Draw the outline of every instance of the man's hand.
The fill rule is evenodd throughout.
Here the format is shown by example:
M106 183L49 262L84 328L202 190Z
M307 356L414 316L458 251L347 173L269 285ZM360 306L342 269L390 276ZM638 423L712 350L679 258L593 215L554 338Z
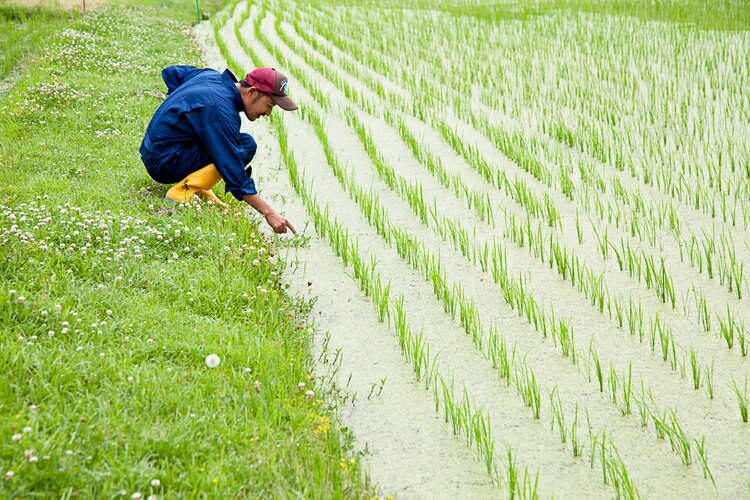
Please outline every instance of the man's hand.
M293 234L296 234L296 231L292 224L285 218L281 216L274 211L270 211L264 215L266 221L272 228L275 232L279 234L283 234L287 232L287 227L291 230Z
M293 234L297 234L296 230L290 222L285 218L281 216L274 210L270 206L266 201L257 194L247 194L243 196L244 201L251 205L256 210L263 215L266 221L277 234L286 234L287 228L291 230Z

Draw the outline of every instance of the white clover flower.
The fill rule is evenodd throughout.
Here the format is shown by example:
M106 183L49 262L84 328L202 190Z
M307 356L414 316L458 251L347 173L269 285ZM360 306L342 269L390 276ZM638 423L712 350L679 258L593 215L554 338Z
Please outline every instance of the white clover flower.
M305 387L305 383L303 382L299 382L298 385L299 389L301 389Z
M251 368L247 367L243 370L247 373L251 373L252 372Z
M106 314L107 316L111 316L113 313L113 311L108 309L107 311L106 309Z
M214 354L211 354L206 357L205 361L207 366L213 368L217 367L220 363L221 359L220 361L220 357Z
M15 474L12 470L8 470L6 474L6 477L8 480L12 480Z
M28 433L32 431L32 427L28 426L27 426L23 428L23 433Z
M161 484L159 479L152 479L150 483L152 487L157 488L161 485L159 484Z
M142 499L142 495L140 492L136 492L131 495L131 499L136 500L140 500Z
M71 450L69 449L65 451L65 454L69 456L72 455L73 455L74 452Z
M22 438L22 434L18 433L15 434L14 433L11 439L15 442L19 442Z
M310 390L308 390L305 392L307 399L313 398L311 397L314 395L314 391Z

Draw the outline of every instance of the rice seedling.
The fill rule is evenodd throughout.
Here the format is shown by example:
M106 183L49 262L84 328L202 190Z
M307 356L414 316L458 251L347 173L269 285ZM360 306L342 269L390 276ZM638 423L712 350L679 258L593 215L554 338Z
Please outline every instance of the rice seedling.
M540 419L541 394L540 387L533 372L525 364L516 369L515 378L518 393L520 394L527 406L531 408L535 419Z
M694 389L697 390L701 387L701 374L702 370L696 358L695 351L691 348L690 362Z
M555 386L549 396L550 401L551 423L551 430L554 430L555 425L557 424L561 442L565 444L567 440L568 433L569 431L565 424L565 417L561 399L560 398L559 393L556 386Z
M734 379L732 382L732 389L736 395L740 412L741 417L743 422L748 423L748 401L749 401L747 393L747 379L746 377L744 385L741 390Z
M710 479L715 488L716 487L716 483L712 473L708 465L708 456L705 443L705 436L701 436L701 440L699 442L696 438L694 441L695 447L702 469L704 477Z

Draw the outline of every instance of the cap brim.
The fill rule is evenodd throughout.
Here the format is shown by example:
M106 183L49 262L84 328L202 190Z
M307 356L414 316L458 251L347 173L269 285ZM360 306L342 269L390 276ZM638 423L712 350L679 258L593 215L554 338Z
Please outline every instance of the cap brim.
M276 104L284 110L288 111L292 111L297 109L300 107L292 101L288 96L282 96L270 95Z

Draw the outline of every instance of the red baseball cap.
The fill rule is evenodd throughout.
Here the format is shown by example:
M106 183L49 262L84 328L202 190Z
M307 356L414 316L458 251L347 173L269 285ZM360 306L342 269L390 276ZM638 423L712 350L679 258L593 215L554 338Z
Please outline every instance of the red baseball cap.
M276 104L286 111L291 111L299 108L286 94L288 83L287 77L280 72L272 68L263 67L257 68L246 75L245 82L260 91L270 95Z

